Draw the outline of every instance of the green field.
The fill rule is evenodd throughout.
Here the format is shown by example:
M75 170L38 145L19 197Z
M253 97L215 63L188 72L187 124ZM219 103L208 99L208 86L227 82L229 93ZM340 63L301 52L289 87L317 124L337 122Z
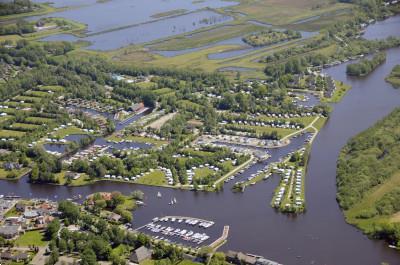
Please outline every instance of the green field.
M200 179L210 176L214 174L214 171L206 167L202 168L198 168L194 170L195 174L194 175L194 179Z
M26 133L25 132L9 130L3 130L5 129L1 130L0 131L0 138L20 138L24 136L25 136Z
M9 126L14 129L18 129L26 131L33 131L41 127L41 125L32 124L24 123L13 123L13 124Z
M50 118L38 117L27 117L25 120L26 122L36 124L49 124L55 122L55 119Z
M154 170L153 172L146 174L138 179L135 183L147 185L162 186L167 185L167 181L166 180L165 175L162 171L158 170Z
M18 237L18 238L15 242L16 245L21 247L25 247L33 245L36 246L46 246L48 242L46 241L45 240L44 236L43 231L39 230L33 230L35 231L30 231L26 232L22 235Z

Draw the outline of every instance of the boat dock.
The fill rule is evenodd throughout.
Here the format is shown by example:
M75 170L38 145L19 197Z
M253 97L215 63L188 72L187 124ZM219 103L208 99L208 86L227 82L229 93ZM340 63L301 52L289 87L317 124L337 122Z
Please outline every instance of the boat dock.
M222 245L225 243L228 237L229 233L229 226L225 225L227 226L224 226L223 232L220 238L217 239L209 245L212 249L216 250Z

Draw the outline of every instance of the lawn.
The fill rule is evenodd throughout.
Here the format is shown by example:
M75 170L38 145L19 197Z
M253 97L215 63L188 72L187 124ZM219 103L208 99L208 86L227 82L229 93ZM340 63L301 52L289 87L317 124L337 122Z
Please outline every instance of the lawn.
M265 126L260 126L242 125L235 125L236 128L242 128L251 129L255 129L257 134L260 135L264 134L265 133L271 133L274 131L276 131L278 135L279 138L282 138L296 131L297 130L292 129L280 128L276 128Z
M32 97L43 98L51 96L51 94L46 91L35 91L31 90L24 93L26 94L24 95Z
M69 127L55 131L51 133L53 137L56 137L63 138L69 135L76 134L87 134L87 132L85 132L81 129L77 127L73 126L69 126Z
M40 246L46 246L48 242L46 241L45 240L44 236L42 231L38 230L34 230L36 231L30 231L26 232L18 238L15 242L16 245L19 246L27 246L31 245Z
M0 138L19 138L23 137L26 133L25 132L10 130L6 130L2 129L4 130L0 130Z
M131 140L132 141L140 143L149 143L155 146L155 147L159 147L160 146L168 143L168 141L164 141L158 140L152 138L137 136L130 135L128 136L118 137L114 135L106 139L112 141Z
M27 117L25 120L26 122L36 124L47 124L55 122L55 119L50 118L38 117Z
M156 87L157 84L153 82L139 82L135 84L137 86L143 89L150 89Z
M12 123L14 124L10 125L11 128L18 129L25 131L33 131L41 127L41 125L34 124L20 123Z
M61 86L41 86L36 88L38 89L36 90L43 91L47 91L60 92L64 90L65 89Z
M214 171L206 167L202 168L199 168L195 169L194 173L195 171L194 178L197 179L201 179L209 176L214 174Z
M150 173L145 175L137 180L136 183L140 184L158 186L162 186L167 185L167 183L164 172L163 172L159 170L154 170L154 171Z
M39 97L28 96L20 95L15 97L14 96L13 100L18 101L22 101L35 103L39 103L42 99Z
M60 185L76 186L80 186L87 185L93 183L93 179L92 181L87 174L82 173L80 177L81 178L79 178L75 180L71 180L71 182L69 183L67 183L67 179L65 176L66 171L60 171L62 172L58 173L55 175L58 180Z
M8 171L2 168L0 168L0 179L11 180L16 180L20 178L29 172L30 169L26 168L22 168L18 170L16 170ZM15 173L17 177L15 178L7 178L7 177L10 172L14 172Z
M16 217L20 215L20 213L15 209L17 208L13 207L5 213L5 218L12 217Z
M170 88L162 88L160 89L153 90L153 94L154 93L157 95L163 95L174 91Z
M314 126L319 132L322 129L325 124L327 120L327 118L323 117L319 117L319 119L313 124L313 128Z

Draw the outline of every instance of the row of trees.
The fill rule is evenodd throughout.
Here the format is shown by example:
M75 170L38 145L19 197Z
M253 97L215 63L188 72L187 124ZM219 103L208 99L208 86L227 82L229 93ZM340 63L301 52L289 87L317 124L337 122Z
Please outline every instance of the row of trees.
M14 1L6 2L0 2L0 16L11 15L16 14L29 12L33 11L34 7L34 4L29 0L12 0Z

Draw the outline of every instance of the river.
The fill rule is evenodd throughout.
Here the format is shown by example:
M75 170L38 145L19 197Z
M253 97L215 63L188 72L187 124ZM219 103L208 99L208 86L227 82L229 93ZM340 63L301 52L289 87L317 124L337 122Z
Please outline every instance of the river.
M66 198L78 194L86 195L93 192L119 190L126 193L138 188L145 192L145 201L147 205L137 210L134 216L134 226L141 226L156 216L173 215L192 216L212 220L221 225L230 225L229 240L221 249L231 249L258 254L285 264L338 264L342 265L367 264L379 264L383 261L393 264L400 264L400 252L388 248L384 242L369 239L354 227L345 223L343 215L336 201L336 160L341 149L351 137L371 126L377 121L387 115L396 107L400 106L400 91L394 89L383 80L395 65L400 64L400 48L387 50L387 61L365 78L350 78L345 75L346 63L325 70L328 74L351 85L351 89L340 103L335 104L329 120L315 139L311 152L306 179L306 193L307 213L295 217L278 213L269 205L275 188L279 182L279 177L274 175L268 180L247 188L244 193L234 193L229 190L233 183L228 183L222 192L214 193L194 192L121 183L101 182L85 187L72 187L28 184L24 178L18 182L2 181L0 187L0 193L7 194L11 192L26 197ZM297 138L287 149L270 150L273 157L279 156L276 152L286 152L301 145L301 138ZM248 176L266 165L257 163L244 173ZM173 196L179 202L173 206L167 204ZM163 194L161 199L156 196L159 191ZM386 24L396 27L398 24Z

